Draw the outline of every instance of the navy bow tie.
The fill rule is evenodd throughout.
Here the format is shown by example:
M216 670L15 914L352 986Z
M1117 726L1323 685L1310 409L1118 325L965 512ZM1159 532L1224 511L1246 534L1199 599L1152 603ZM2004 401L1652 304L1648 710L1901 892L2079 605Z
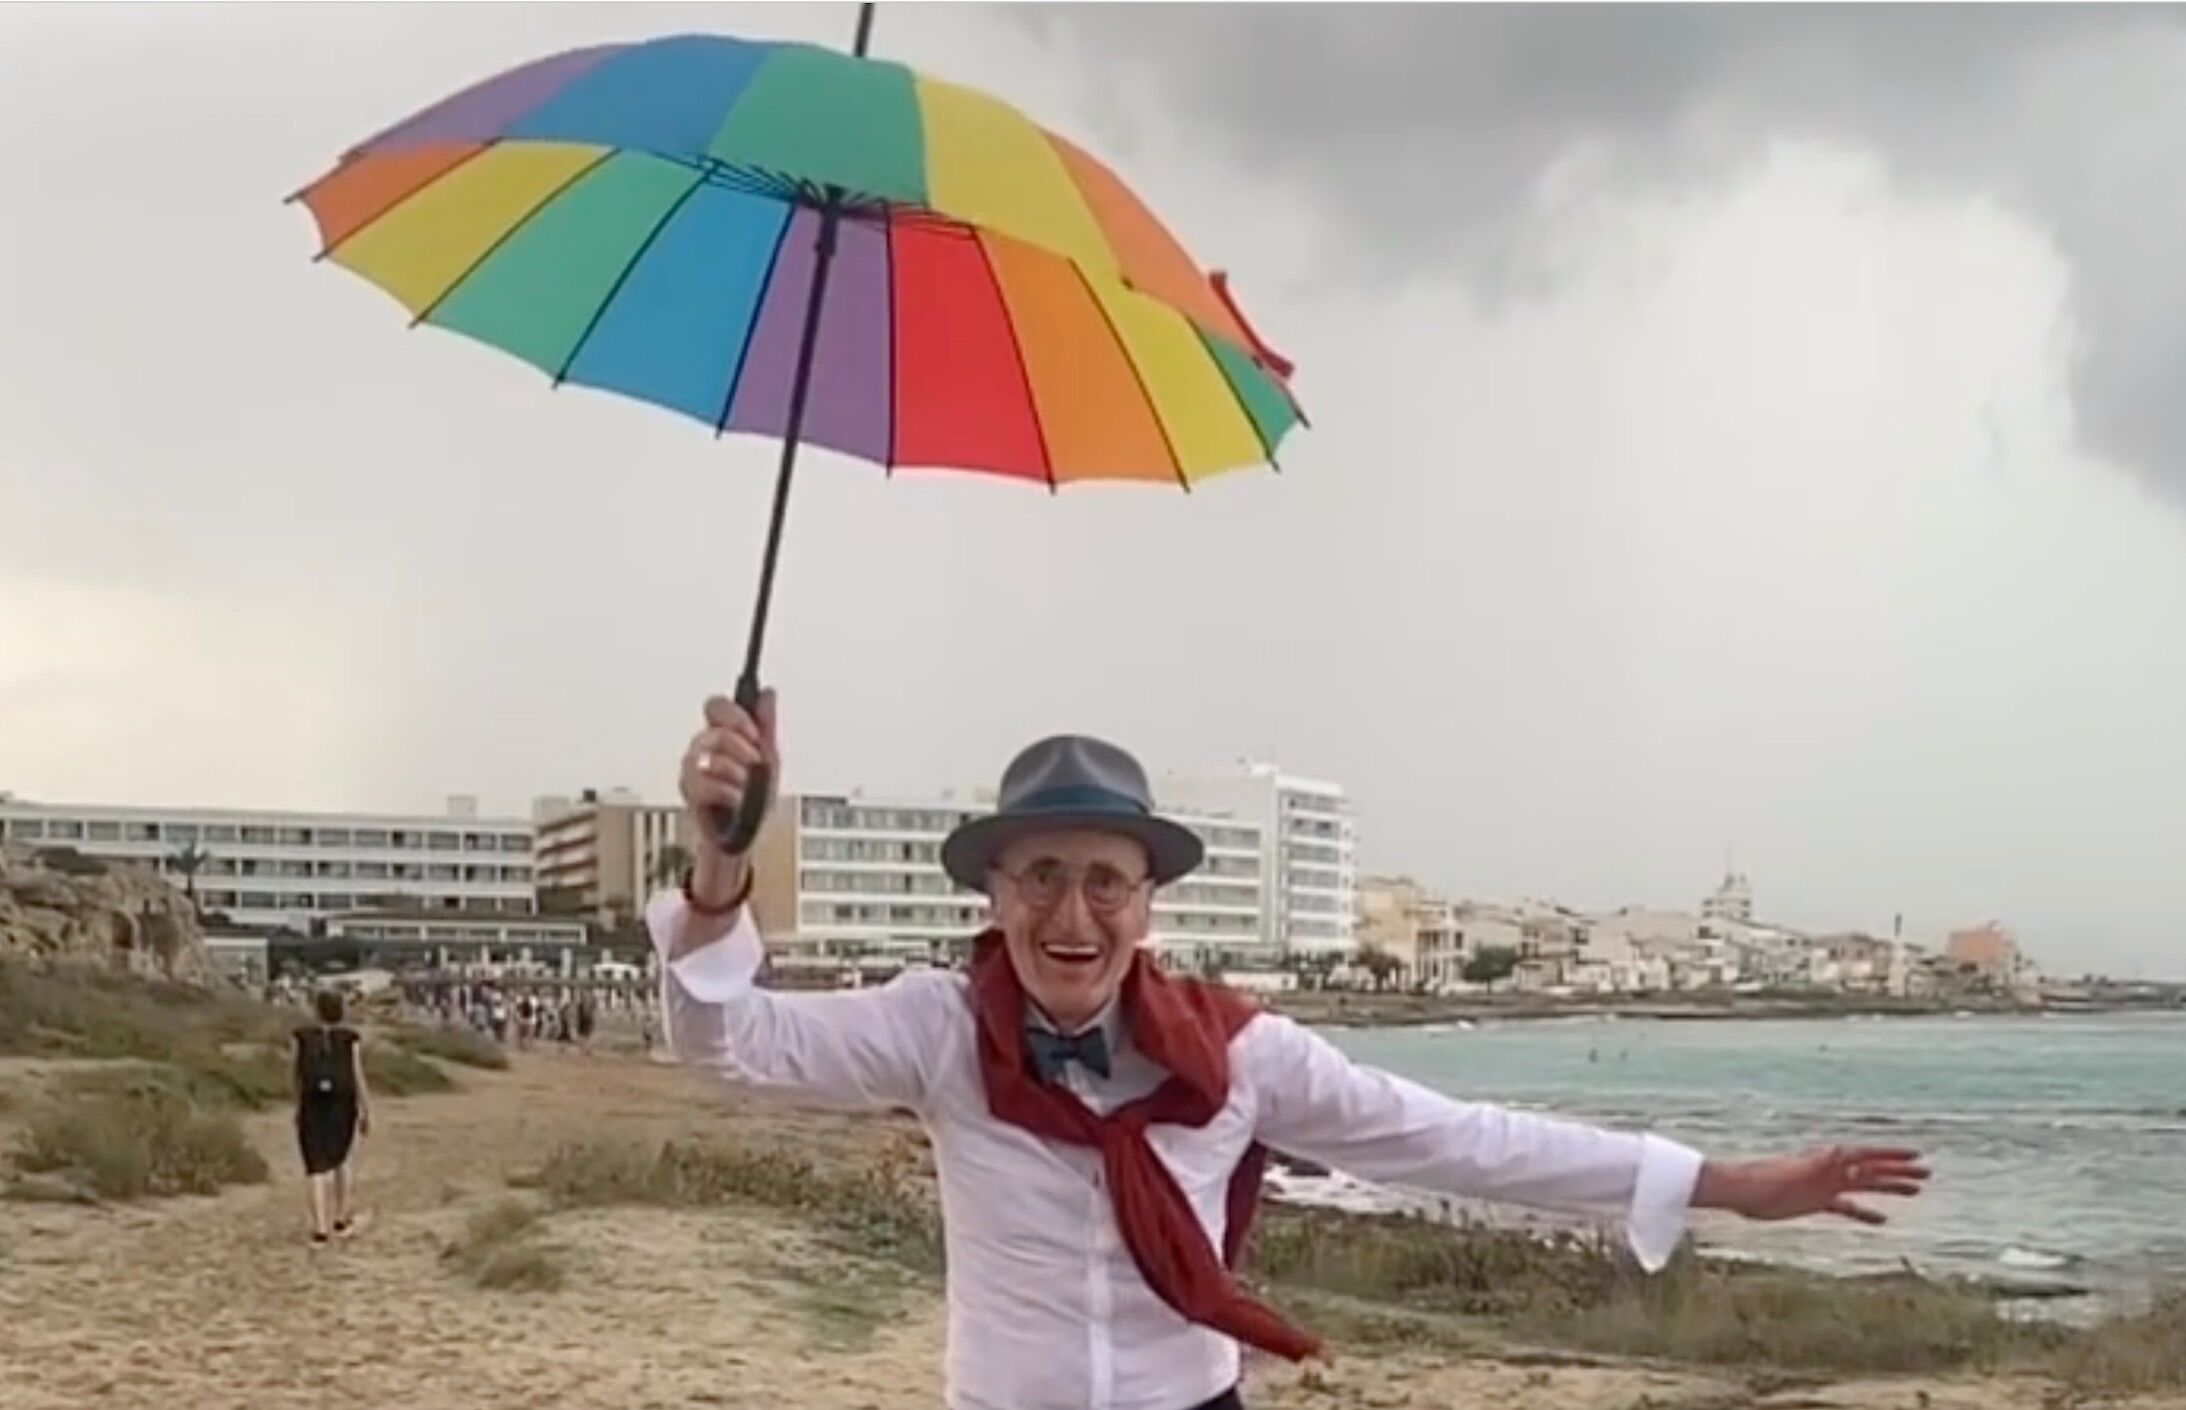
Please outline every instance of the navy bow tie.
M1074 1061L1103 1079L1111 1077L1111 1058L1105 1031L1097 1026L1073 1036L1061 1035L1040 1027L1030 1026L1025 1030L1025 1044L1035 1072L1041 1081L1053 1083L1060 1078L1067 1064Z

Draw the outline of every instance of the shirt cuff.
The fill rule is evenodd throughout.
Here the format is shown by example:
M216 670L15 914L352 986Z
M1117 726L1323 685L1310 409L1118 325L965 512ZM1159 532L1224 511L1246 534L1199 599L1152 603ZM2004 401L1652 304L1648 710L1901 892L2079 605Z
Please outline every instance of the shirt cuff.
M1692 1196L1704 1161L1699 1151L1651 1134L1644 1136L1634 1193L1627 1219L1627 1235L1630 1248L1644 1270L1652 1274L1665 1266L1685 1234Z
M647 927L657 955L666 970L690 997L703 1003L721 1003L751 991L764 958L764 948L749 905L742 907L734 925L725 935L670 962L669 957L682 927L690 921L689 905L678 890L661 892L647 908Z

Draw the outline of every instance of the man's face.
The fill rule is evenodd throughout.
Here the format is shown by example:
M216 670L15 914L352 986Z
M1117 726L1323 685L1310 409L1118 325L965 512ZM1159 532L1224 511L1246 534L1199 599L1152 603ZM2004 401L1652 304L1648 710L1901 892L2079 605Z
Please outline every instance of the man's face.
M1025 994L1057 1025L1070 1030L1091 1022L1116 993L1136 951L1150 931L1151 891L1148 856L1138 842L1103 831L1066 831L1030 835L1013 841L998 857L989 882L997 925L1004 935L1009 958Z

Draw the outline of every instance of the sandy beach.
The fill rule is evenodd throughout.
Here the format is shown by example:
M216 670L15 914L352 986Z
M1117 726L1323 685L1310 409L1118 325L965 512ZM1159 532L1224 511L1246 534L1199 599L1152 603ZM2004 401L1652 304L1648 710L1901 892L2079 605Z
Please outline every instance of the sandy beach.
M113 1207L0 1204L0 1409L201 1405L273 1408L388 1405L616 1408L778 1404L820 1410L889 1410L940 1405L941 1312L938 1283L893 1263L849 1257L791 1216L770 1209L588 1209L550 1213L539 1236L567 1269L566 1285L550 1293L482 1289L451 1272L441 1255L475 1213L512 1197L508 1180L571 1140L741 1131L848 1155L889 1134L884 1123L755 1107L695 1075L628 1056L520 1055L508 1073L462 1072L457 1093L382 1102L359 1168L367 1225L351 1243L316 1249L306 1245L291 1136L281 1113L254 1115L250 1131L276 1172L269 1185ZM1492 1343L1474 1351L1336 1345L1328 1368L1254 1367L1252 1404L1394 1410L1404 1407L1494 1405L1510 1410L1635 1410L1639 1407L2033 1407L2059 1403L2042 1382L1988 1378L1860 1380L1635 1364ZM17 1058L0 1063L0 1135L58 1063Z

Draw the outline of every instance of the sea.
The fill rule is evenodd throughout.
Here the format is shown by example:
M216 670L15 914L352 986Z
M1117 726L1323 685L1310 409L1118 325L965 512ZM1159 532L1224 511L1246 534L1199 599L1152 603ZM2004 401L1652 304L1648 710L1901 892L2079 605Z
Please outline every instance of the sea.
M1693 1231L1704 1252L1854 1274L1904 1269L1974 1277L2028 1294L2025 1306L2069 1318L2140 1301L2153 1286L2186 1283L2186 1013L1675 1021L1607 1018L1323 1030L1346 1053L1448 1094L1668 1135L1714 1155L1739 1158L1841 1142L1916 1147L1935 1171L1928 1192L1914 1200L1882 1200L1891 1222L1877 1230L1834 1218L1763 1224L1711 1212L1697 1216ZM1286 1175L1278 1181L1287 1197L1351 1208L1411 1208L1477 1216L1493 1212L1332 1176Z

